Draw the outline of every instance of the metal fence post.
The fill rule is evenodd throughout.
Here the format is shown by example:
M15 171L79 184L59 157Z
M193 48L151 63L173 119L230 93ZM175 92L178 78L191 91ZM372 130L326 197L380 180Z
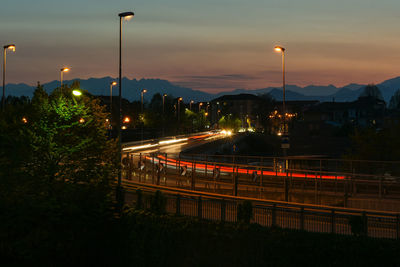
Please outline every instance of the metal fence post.
M180 215L181 211L180 213L180 208L181 196L178 194L176 197L176 215Z
M198 218L201 219L202 219L202 200L201 196L199 196L198 201Z
M206 154L205 159L205 179L207 179L207 165L208 161L207 163L208 158Z
M195 164L193 160L192 161L192 167L191 182L191 190L195 190L195 176L194 178L195 166L194 168Z
M226 218L226 202L223 198L221 201L221 222L225 222Z
M154 184L154 153L152 153L152 184Z
M237 196L238 194L238 177L237 168L236 171L236 175L235 172L233 172L234 176L234 196Z
M300 229L303 230L304 230L304 207L301 207L300 216Z
M142 170L141 169L142 157L142 153L140 153L139 156L139 165L138 163L139 171L138 169L139 175L139 182L141 182Z
M398 213L396 216L396 239L399 240L400 238L400 216Z
M285 201L288 202L289 198L289 185L288 181L289 183L288 178L288 171L286 168L285 172L286 170L286 175L284 179L285 196Z
M336 210L332 209L331 214L331 232L333 235L336 231L335 232L336 228L335 215L335 211Z
M363 234L366 236L368 236L368 219L367 215L365 211L362 212L363 226L364 226L363 229Z
M271 211L272 215L272 226L276 226L276 204L274 203L272 207L272 213Z

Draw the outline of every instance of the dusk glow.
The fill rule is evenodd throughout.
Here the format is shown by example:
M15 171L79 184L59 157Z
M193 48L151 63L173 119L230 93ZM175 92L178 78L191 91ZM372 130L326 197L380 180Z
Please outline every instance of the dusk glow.
M386 79L398 76L398 50L400 46L399 23L397 12L400 8L400 2L393 0L376 1L354 0L347 1L341 0L328 2L314 0L292 1L265 1L253 0L247 1L227 0L192 2L172 0L167 3L159 0L135 3L125 0L112 2L88 0L84 2L73 0L66 2L55 2L48 0L28 1L8 1L0 10L0 40L2 44L14 43L20 48L8 65L7 83L27 83L33 86L39 79L42 83L58 79L57 66L61 67L60 62L74 67L74 72L69 75L68 79L112 76L117 78L118 72L117 52L118 42L118 14L125 10L133 10L136 15L128 27L123 27L125 48L123 56L124 75L131 79L150 78L166 79L180 85L210 92L226 91L238 88L260 88L280 85L280 61L271 50L277 43L290 50L287 62L287 83L303 86L312 84L341 86L351 83L379 83Z

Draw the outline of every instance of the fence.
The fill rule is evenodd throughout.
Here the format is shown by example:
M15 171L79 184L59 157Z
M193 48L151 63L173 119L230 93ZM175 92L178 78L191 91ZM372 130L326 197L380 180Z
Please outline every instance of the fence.
M309 168L298 168L305 159L299 161L289 158L268 158L261 158L261 162L255 162L247 159L248 164L243 164L244 158L238 160L224 156L211 156L201 155L182 157L178 155L164 154L153 154L125 153L123 160L123 174L124 178L141 182L189 189L237 196L258 197L256 198L324 205L347 207L351 204L360 203L352 200L367 200L371 207L382 210L386 209L400 211L400 205L392 204L400 200L400 184L397 177L374 174L364 174L339 171L335 172L324 170L322 160L318 160L320 167L319 171L309 167L313 164L308 164ZM394 202L389 205L387 201ZM315 163L315 159L309 159Z
M284 228L302 230L310 232L329 233L344 235L348 235L355 234L377 238L400 239L400 217L398 213L370 212L352 209L334 208L327 207L268 201L253 200L251 223L256 223L268 227L274 226ZM181 192L179 194L163 191L167 199L166 206L166 211L171 214L184 215L209 220L216 221L237 222L238 206L244 199L232 197L228 198L219 198L205 194L197 196L189 193ZM149 192L158 187L143 187L139 184L134 184L125 181L124 186L132 192L134 188L141 187ZM144 200L144 208L150 208L150 201L151 197L148 193Z

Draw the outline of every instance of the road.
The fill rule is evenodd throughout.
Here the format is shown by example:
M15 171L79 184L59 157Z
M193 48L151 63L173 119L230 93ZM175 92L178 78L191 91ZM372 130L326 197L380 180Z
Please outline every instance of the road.
M208 192L216 192L224 194L303 203L328 205L392 211L399 211L400 203L400 183L378 180L365 180L328 173L305 170L289 170L287 173L273 166L258 166L228 162L213 162L196 159L196 156L192 157L179 156L180 152L188 148L207 143L216 140L229 137L228 135L214 132L210 132L189 136L182 136L174 138L167 138L160 140L153 140L124 145L124 166L123 177L129 179L148 183Z

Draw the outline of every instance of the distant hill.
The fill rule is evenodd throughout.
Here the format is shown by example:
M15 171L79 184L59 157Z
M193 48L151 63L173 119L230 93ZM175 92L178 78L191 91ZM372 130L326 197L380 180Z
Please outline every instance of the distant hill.
M156 79L149 79L131 80L127 78L123 78L123 97L131 101L140 100L140 93L141 89L148 89L145 98L148 102L153 95L157 93L183 97L185 103L190 100L199 101L209 101L224 95L251 94L257 95L262 94L269 93L278 101L282 101L282 88L270 87L250 90L246 89L237 89L227 92L223 92L215 94L211 94L201 91L183 87L174 84L166 80ZM323 102L330 101L343 102L356 100L361 93L365 85L357 84L350 84L340 88L333 85L323 86L309 85L311 86L301 87L294 85L286 85L286 100L318 100ZM117 79L110 77L102 77L104 78L76 79L81 82L81 87L86 90L95 95L109 95L110 86L110 82ZM388 103L391 97L400 87L400 77L396 77L385 81L377 85L381 91L385 101ZM10 94L16 96L21 96L23 95L31 97L35 87L20 83L22 84L8 84L6 88L6 95ZM59 81L53 81L42 85L48 93L59 85ZM113 95L118 95L118 86L113 87ZM71 83L72 79L64 82Z

